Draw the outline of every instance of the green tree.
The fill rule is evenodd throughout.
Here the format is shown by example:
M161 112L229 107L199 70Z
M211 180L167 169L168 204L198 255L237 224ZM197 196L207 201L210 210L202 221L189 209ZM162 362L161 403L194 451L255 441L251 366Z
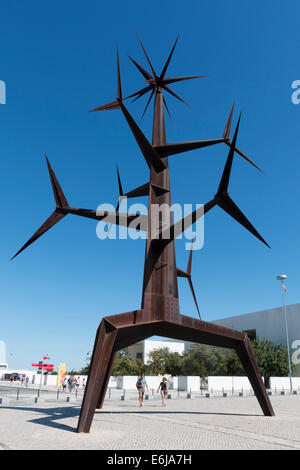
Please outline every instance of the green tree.
M225 375L227 372L226 357L222 349L199 344L197 344L192 346L190 350L184 353L183 360L183 366L182 371L183 375L196 375L201 377L205 377L209 375Z
M181 355L177 352L170 352L169 350L169 353L166 358L166 363L165 372L166 374L170 374L172 376L178 376L182 375L183 369L183 356Z
M117 352L114 364L112 370L112 375L137 375L139 374L138 370L138 366L137 362L130 358L128 354L128 350L121 350Z
M271 376L287 376L289 372L288 363L288 352L286 347L281 344L277 344L267 339L261 339L263 340L256 339L251 342L254 353L261 373L264 377L265 382L266 386L269 386L269 380ZM292 364L292 373L295 368L295 364Z
M149 357L147 363L147 368L149 372L155 375L164 375L166 372L167 365L169 358L170 353L169 349L167 347L163 348L155 349L149 353Z

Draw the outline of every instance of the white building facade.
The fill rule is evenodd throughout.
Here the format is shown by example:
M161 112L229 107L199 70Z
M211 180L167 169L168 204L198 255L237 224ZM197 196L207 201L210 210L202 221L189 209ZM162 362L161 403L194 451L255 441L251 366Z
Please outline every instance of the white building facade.
M220 319L213 322L219 325L241 331L247 332L249 338L266 339L270 340L277 344L281 344L287 347L284 312L282 307L278 307L253 313ZM295 364L296 368L294 376L300 377L300 303L286 306L286 312L288 328L289 343L289 347L291 351L291 361Z
M163 348L168 348L170 352L176 352L182 355L187 348L190 343L185 343L180 341L172 340L156 340L148 339L135 344L128 347L128 354L130 358L136 360L141 359L145 365L149 359L149 355L152 351L157 350Z

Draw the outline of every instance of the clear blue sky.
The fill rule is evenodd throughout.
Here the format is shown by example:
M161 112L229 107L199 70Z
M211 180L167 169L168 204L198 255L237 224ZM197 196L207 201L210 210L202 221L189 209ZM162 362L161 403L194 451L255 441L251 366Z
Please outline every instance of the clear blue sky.
M232 197L271 246L271 251L217 207L205 218L205 247L193 257L193 280L203 318L207 321L281 305L281 291L275 276L283 272L288 274L288 303L299 303L299 239L300 107L291 103L291 83L299 78L300 2L276 0L180 1L153 3L137 1L126 2L72 1L47 3L35 1L5 3L1 7L1 78L7 85L7 105L0 105L2 223L0 259L1 312L0 338L6 342L9 367L27 367L49 352L54 363L65 362L68 369L83 367L87 351L92 349L96 328L104 315L129 311L140 307L144 256L144 241L100 241L96 236L96 222L68 216L11 263L10 258L53 211L54 202L43 154L47 154L71 206L94 209L103 202L115 202L117 197L116 162L119 166L126 191L148 180L147 167L122 116L118 111L91 114L87 111L116 97L116 42L119 46L124 93L128 94L144 86L144 81L126 56L130 55L148 68L133 28L138 29L155 67L160 70L178 33L180 37L168 75L210 74L208 78L173 85L173 89L192 105L190 109L171 97L167 100L174 122L167 121L167 139L171 141L217 138L222 134L232 103L236 103L234 125L239 111L243 112L237 145L264 170L263 175L239 157L235 158L229 191ZM227 154L227 147L219 146L170 157L173 202L204 203L215 194ZM179 279L181 313L196 316L193 300L184 279ZM185 269L188 255L181 240L176 243L178 268ZM151 139L151 108L141 125L145 133ZM130 112L139 119L144 101L130 105Z

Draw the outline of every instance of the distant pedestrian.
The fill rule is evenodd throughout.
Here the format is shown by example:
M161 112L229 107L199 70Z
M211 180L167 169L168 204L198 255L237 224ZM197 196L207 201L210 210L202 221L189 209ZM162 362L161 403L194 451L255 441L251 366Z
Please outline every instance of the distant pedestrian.
M13 382L13 376L11 373L10 380L9 378L11 385Z
M73 391L72 390L73 381L73 377L71 376L69 376L68 380L67 380L69 392Z
M162 406L166 406L165 401L165 399L168 394L168 389L167 391L168 385L166 377L163 377L162 381L159 386L157 392L158 394L160 389L160 392L162 400Z
M85 391L86 385L86 380L84 377L82 384L83 391Z
M62 384L63 392L65 392L67 387L67 378L66 377L62 380Z
M139 402L141 408L143 406L143 402L145 390L148 392L148 386L145 377L146 376L142 373L138 379L136 385L137 388L139 393Z
M75 376L73 379L72 386L72 390L74 391L76 387L77 380Z
M76 382L76 389L78 392L80 385L80 377L77 377Z

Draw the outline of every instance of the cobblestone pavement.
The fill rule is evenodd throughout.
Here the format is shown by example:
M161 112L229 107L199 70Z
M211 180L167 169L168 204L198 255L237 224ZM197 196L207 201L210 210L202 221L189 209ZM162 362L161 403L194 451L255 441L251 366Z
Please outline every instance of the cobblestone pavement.
M270 396L276 417L264 417L254 396L240 397L222 397L186 399L182 398L167 400L167 406L162 408L158 397L145 401L143 408L138 407L137 400L129 399L124 401L106 400L103 409L96 412L90 434L76 434L76 429L80 408L80 402L72 403L58 402L53 399L34 403L16 401L0 405L0 449L97 449L116 450L149 449L153 450L230 449L282 449L300 449L300 395Z

